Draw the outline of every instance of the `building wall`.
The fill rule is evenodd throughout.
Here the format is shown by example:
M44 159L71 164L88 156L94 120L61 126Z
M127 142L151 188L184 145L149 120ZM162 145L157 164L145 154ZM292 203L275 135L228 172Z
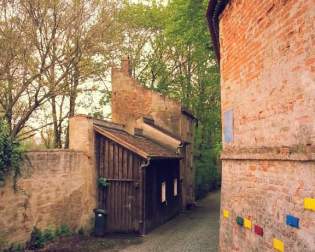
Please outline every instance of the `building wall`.
M145 233L147 233L158 226L164 223L179 213L181 209L181 192L179 172L179 160L152 160L149 166L144 169L146 179L145 183ZM165 202L162 202L162 183L165 183ZM174 192L174 188L176 185L174 181L176 178L177 184L177 196Z
M87 157L84 153L80 152L60 150L50 150L52 151L28 152L22 167L22 176L18 181L17 186L18 190L14 193L12 181L8 178L4 187L0 187L0 238L10 243L15 242L24 242L29 240L31 232L34 226L43 229L50 227L54 228L59 227L64 224L69 226L73 230L77 230L82 227L86 229L91 227L92 223L93 211L95 204L92 192L92 179Z
M284 242L285 251L307 252L315 251L315 212L304 210L304 198L315 198L315 162L286 161L264 160L224 160L223 165L223 178L221 200L221 210L227 210L230 214L229 218L225 218L221 215L220 245L221 251L273 251L273 239L275 238ZM300 219L299 229L286 225L286 215L292 215ZM249 219L252 223L251 230L241 227L236 224L236 220L237 216ZM254 224L262 227L264 231L264 237L259 236L254 233Z
M315 87L314 83L315 75L315 52L314 46L315 6L313 0L296 1L292 0L272 0L260 1L256 0L250 1L232 0L222 14L220 24L221 62L222 96L222 113L233 108L234 116L234 139L233 146L257 147L262 146L287 146L311 144L315 144L315 101L314 97Z
M113 68L112 73L112 122L125 124L127 129L131 134L134 127L139 127L136 121L144 116L152 116L156 124L166 129L179 136L184 140L190 142L184 151L185 158L181 163L181 171L183 194L183 206L193 203L195 200L194 184L195 172L193 165L193 147L194 127L195 121L191 118L181 112L181 104L158 93L144 87L136 80L131 77L128 70L129 69L127 61L123 61L122 67L121 69Z
M128 126L128 124L135 125L136 120L142 118L140 117L151 115L157 124L179 135L180 132L179 123L181 115L181 108L180 104L158 93L144 87L137 81L131 77L130 77L128 73L122 69L114 69L112 71L112 118L113 122L120 123Z
M303 202L304 198L315 198L314 148L315 142L315 38L314 34L315 22L315 5L313 0L296 1L292 0L278 0L254 1L231 0L220 18L221 71L223 134L223 169L220 240L221 251L273 251L273 238L283 241L285 251L315 251L315 212L304 209ZM258 236L254 233L254 225L250 230L237 225L235 220L237 216L247 218L264 229L264 237ZM286 215L293 215L301 220L299 229L288 226L285 221ZM224 218L223 213L224 209L230 212L229 218Z
M183 197L182 195L184 206L195 202L195 171L193 163L193 154L195 123L194 119L182 114L180 124L181 132L180 134L183 140L185 140L188 144L185 145L183 149L183 156L185 157L181 162L181 166L186 168L181 170Z

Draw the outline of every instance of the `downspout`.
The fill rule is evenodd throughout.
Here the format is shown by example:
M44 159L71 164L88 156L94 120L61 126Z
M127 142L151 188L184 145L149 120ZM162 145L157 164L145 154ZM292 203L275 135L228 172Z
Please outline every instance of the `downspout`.
M179 154L181 153L181 149L185 146L185 143L181 142L180 144L176 149L176 153Z
M145 226L146 218L146 173L145 168L147 168L151 163L151 159L149 156L146 161L140 165L140 171L142 175L143 186L142 191L143 189L143 210L142 219L143 217L142 226L142 235L146 234L146 224Z
M184 181L182 180L181 167L181 162L183 162L181 159L179 166L180 178L179 177L180 181L179 180L180 184L180 196L181 206L183 209L183 189L182 191ZM185 147L186 143L182 142L181 142L179 146L178 146L176 150L177 154L181 154L183 148ZM184 158L186 158L186 154L185 152ZM184 163L183 166L187 165ZM186 161L184 160L185 163Z

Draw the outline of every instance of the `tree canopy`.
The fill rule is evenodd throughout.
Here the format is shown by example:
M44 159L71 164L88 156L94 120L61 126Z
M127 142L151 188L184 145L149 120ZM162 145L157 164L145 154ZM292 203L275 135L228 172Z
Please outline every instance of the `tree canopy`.
M132 65L132 75L147 87L179 101L193 112L199 121L195 139L195 150L196 182L199 196L208 190L217 180L219 161L218 157L221 145L219 73L210 39L205 16L208 1L204 0L138 1L139 3L124 1L72 0L68 1L30 0L14 1L0 0L0 111L4 111L4 116L10 137L34 143L30 139L35 136L40 136L42 144L47 148L66 148L68 144L68 133L67 126L68 118L76 113L81 106L86 112L99 117L105 117L102 108L110 103L110 67L118 62L123 55L129 55ZM89 109L97 96L100 102L96 109Z

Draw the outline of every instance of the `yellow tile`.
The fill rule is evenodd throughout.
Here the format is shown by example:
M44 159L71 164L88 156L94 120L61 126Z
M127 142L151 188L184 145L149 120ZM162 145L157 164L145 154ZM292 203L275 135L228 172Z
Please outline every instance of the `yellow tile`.
M229 218L229 211L225 210L223 210L223 215L225 218Z
M284 252L284 244L281 240L275 239L273 239L273 246L275 250L282 252Z
M313 198L305 198L304 201L304 208L306 209L315 211L315 199Z
M248 229L251 229L252 227L252 223L249 219L245 218L244 219L244 227Z

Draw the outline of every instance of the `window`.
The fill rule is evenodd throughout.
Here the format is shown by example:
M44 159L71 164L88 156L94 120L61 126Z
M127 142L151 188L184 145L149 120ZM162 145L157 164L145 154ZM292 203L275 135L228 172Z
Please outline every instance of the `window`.
M166 182L162 182L161 187L161 202L164 203L166 202Z
M178 194L178 181L176 177L174 180L174 196L177 196Z

